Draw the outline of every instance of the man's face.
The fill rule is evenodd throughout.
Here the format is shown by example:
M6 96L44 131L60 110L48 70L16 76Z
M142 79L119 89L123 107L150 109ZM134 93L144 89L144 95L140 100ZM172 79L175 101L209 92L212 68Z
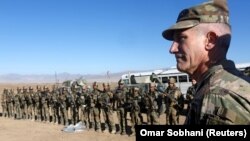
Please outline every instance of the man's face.
M138 90L134 90L134 95L137 95L138 94Z
M119 84L119 88L123 88L124 85L123 84Z
M103 89L106 90L107 90L107 89L106 85L103 85Z
M192 79L192 85L195 85L196 84L196 80L194 79Z
M172 88L174 87L174 84L173 83L169 83L169 87Z
M175 55L177 63L177 69L183 72L186 72L190 74L193 74L194 72L200 64L204 53L205 39L196 28L196 31L194 28L186 29L188 30L176 31L174 34L174 40L172 45L170 49L170 53Z

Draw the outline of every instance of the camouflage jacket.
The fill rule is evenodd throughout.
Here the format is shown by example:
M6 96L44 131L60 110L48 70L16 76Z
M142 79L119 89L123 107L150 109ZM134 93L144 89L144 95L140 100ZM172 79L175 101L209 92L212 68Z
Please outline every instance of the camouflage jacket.
M165 101L167 108L170 107L174 107L178 109L178 110L182 110L184 106L184 98L179 88L178 87L174 87L172 88L168 87L165 91L166 95L165 97Z
M76 104L77 106L81 106L86 104L86 99L88 95L86 92L78 92L77 95L76 100Z
M143 102L145 105L145 109L150 110L157 110L158 108L157 99L158 101L158 96L159 96L158 92L150 92L146 94L143 98Z
M127 103L128 91L128 89L126 88L117 88L114 95L115 102L116 108L114 109L119 108L125 108Z
M15 105L20 105L20 97L21 93L17 93L14 95L14 99Z
M110 97L107 91L106 93L104 90L104 92L100 94L99 101L101 105L101 108L110 108L111 106Z
M90 93L87 97L86 102L86 103L88 107L93 108L93 107L100 108L101 106L99 99L100 99L100 92L96 89L95 89L91 92Z
M188 114L185 124L206 124L210 125L215 124L250 124L250 78L245 76L239 71L235 67L234 62L226 60L217 65L211 67L202 77L202 81L198 83L197 89Z
M64 109L65 108L66 108L67 94L66 92L61 92L63 93L60 93L58 97L58 101L59 107Z
M41 92L39 91L37 92L35 92L32 98L35 104L38 105L40 104L40 98Z

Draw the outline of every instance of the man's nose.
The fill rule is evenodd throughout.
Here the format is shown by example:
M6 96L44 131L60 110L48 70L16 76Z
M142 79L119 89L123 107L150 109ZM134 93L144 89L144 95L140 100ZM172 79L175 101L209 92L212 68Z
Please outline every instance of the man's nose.
M174 41L173 42L171 46L169 52L171 53L169 54L174 54L174 53L178 52L178 43Z

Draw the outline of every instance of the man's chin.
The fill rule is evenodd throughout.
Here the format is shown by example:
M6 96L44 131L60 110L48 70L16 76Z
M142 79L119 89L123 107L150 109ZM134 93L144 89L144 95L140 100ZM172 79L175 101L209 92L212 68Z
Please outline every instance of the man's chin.
M183 66L185 65L177 63L177 69L181 72L186 72L187 70L187 68Z

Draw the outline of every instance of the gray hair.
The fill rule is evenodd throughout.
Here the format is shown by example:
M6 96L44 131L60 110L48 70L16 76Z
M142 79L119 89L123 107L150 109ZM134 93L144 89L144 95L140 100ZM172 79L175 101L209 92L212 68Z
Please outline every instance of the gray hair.
M209 32L210 31L212 31L219 37L217 42L216 45L217 47L218 45L221 49L225 49L225 52L226 54L230 45L231 37L231 27L229 25L220 23L203 23L196 26L198 27L197 30L203 34L205 34Z

